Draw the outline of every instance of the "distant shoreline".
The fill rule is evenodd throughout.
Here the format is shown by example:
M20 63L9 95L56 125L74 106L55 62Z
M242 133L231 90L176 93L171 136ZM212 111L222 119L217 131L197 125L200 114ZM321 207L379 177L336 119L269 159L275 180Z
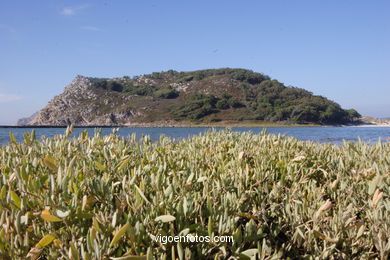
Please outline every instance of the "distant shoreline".
M390 127L390 122L364 122L353 124L341 125L331 125L309 124L289 124L275 123L263 122L265 123L257 122L244 122L240 123L234 122L221 122L217 123L205 124L207 123L199 124L189 123L177 124L161 123L163 124L142 123L138 123L123 125L75 125L74 128L186 128L209 127L274 127ZM0 128L62 128L67 128L67 125L25 125L21 126L15 125L0 125Z
M203 128L222 127L220 128L227 127L235 127L239 128L250 127L329 127L329 125L205 125L201 124L203 125L119 125L111 126L103 125L105 126L98 125L90 126L92 125L86 126L72 126L75 128L199 128ZM0 125L0 128L19 128L23 129L24 128L28 129L33 128L66 128L69 126L12 126L6 125L4 126Z
M381 123L375 124L365 123L361 123L363 124L353 125L346 125L343 127L390 127L390 124L388 123Z

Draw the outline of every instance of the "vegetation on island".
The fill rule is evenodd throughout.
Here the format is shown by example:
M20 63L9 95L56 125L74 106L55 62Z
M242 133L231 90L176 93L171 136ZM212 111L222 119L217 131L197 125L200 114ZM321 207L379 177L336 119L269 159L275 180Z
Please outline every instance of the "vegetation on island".
M136 95L154 98L150 100L142 100L151 110L150 114L161 110L159 119L146 116L138 119L142 122L153 120L188 120L196 122L208 122L228 120L242 121L247 120L259 120L271 122L307 123L328 124L338 124L355 122L362 116L354 109L344 110L340 105L321 96L314 95L309 91L299 88L286 86L282 83L267 76L250 70L240 69L223 68L219 69L202 70L190 72L179 72L172 70L133 77L126 77L112 79L96 78L90 78L93 84L97 88L120 93L124 95ZM158 102L158 106L154 108L153 103Z
M114 133L103 137L98 132L92 137L85 130L79 137L70 137L71 127L64 135L36 140L34 133L26 133L24 143L17 143L11 133L9 145L0 147L0 259L7 259L107 259L209 259L227 259L231 257L243 259L388 259L390 251L390 160L390 145L386 143L369 144L346 142L341 146L300 141L291 137L267 134L235 133L229 131L213 132L177 141L162 136L158 142L151 142L147 135L138 140L134 135L123 139ZM212 236L233 235L234 243L160 243L153 240L156 235L182 235L186 234ZM215 103L219 103L208 96L200 96L193 102Z

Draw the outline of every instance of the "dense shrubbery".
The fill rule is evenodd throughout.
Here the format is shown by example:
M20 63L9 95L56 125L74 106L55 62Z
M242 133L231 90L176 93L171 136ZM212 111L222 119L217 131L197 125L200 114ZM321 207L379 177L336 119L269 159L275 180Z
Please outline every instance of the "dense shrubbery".
M194 95L190 96L187 102L171 106L171 110L173 114L179 118L188 118L194 120L198 120L210 114L218 112L220 110L229 109L227 108L239 107L243 105L237 101L229 95L225 94L220 98L218 98L212 95L198 94Z
M336 123L342 123L354 121L361 116L354 110L347 111L343 109L336 103L320 96L315 96L311 93L303 89L298 88L286 87L281 83L275 80L263 80L260 84L254 85L243 85L243 90L246 101L249 108L256 113L257 119L269 121L286 121L301 122Z
M243 93L226 93L225 95L211 99L201 95L191 95L187 101L186 96L182 99L178 99L177 103L172 107L171 111L174 116L179 119L184 119L199 120L208 115L226 109L246 106L250 111L250 118L259 120L270 121L287 121L297 123L307 123L336 124L354 122L360 118L360 114L355 110L344 110L336 103L320 96L315 96L308 91L299 88L287 87L276 80L271 80L268 76L248 70L242 69L236 69L225 68L221 69L200 70L191 72L179 72L172 70L164 72L157 72L147 75L141 76L145 79L151 79L153 83L134 84L138 77L131 79L128 77L123 81L103 79L93 79L94 85L99 88L120 92L166 99L171 99L179 96L179 92L168 85L171 83L184 83L188 84L194 81L200 81L204 80L205 87L210 84L207 78L212 77L226 76L226 79L233 79L237 81ZM238 100L237 96L244 96ZM243 119L247 115L242 115ZM157 82L161 82L159 86Z
M240 69L223 68L221 69L216 69L202 70L191 72L178 72L173 76L177 77L177 82L179 83L188 82L194 80L202 80L202 79L215 76L226 75L234 79L251 84L256 84L261 82L261 81L270 79L269 77L260 73L254 72L250 70Z
M118 92L122 92L124 90L125 86L119 82L118 81L107 79L93 78L89 80L91 80L95 87L100 88L105 90L109 90Z
M214 96L212 95L196 94L191 96L187 102L178 104L171 106L171 110L174 115L179 118L187 118L191 119L196 120L213 113L216 112L216 104L219 100Z
M131 86L127 86L125 92L129 94L133 94L143 96L149 96L153 95L153 93L158 89L154 86L146 85L148 86L136 86L138 87Z
M153 96L159 98L170 99L175 98L179 96L179 92L169 86L166 86L161 88L151 85L140 85L136 86L130 81L128 77L126 79L129 81L123 82L115 80L101 79L93 79L92 81L95 87L103 89L108 90L130 94L144 96ZM154 77L158 77L156 75L152 74Z
M380 143L374 145L345 143L341 146L298 141L294 138L264 134L254 135L246 133L214 132L180 141L163 138L153 144L147 136L137 141L134 135L125 140L115 135L88 137L86 130L77 139L59 135L53 139L35 140L34 135L26 134L24 143L18 145L12 135L10 145L0 147L0 259L27 259L27 254L42 259L105 259L127 255L127 259L180 259L283 259L388 259L390 251L390 177L390 144ZM174 243L162 244L154 241L154 235L174 235L233 236L234 243ZM143 256L138 258L129 255Z
M219 98L216 104L216 108L221 109L237 108L240 107L245 106L242 104L230 95L226 93L224 93L221 98Z
M179 96L179 92L171 87L167 86L169 87L165 87L154 92L153 95L158 98L171 99L175 98Z
M181 78L180 78L177 80L175 81L178 83L182 83L192 81L194 78L194 76L186 76Z

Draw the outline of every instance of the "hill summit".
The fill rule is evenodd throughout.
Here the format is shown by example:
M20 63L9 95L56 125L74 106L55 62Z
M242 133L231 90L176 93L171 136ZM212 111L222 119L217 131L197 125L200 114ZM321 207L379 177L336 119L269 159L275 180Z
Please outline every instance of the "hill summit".
M360 117L359 113L353 109L348 110L342 109L340 105L324 97L315 95L304 89L286 86L282 83L263 74L243 69L222 68L187 72L179 72L172 70L132 77L125 76L118 78L98 78L78 76L66 87L63 93L55 97L42 109L29 118L19 120L18 125L47 125L60 126L72 124L82 126L94 125L107 126L134 125L171 125L187 123L209 123L221 121L237 122L242 121L259 121L297 123L338 124L349 123Z

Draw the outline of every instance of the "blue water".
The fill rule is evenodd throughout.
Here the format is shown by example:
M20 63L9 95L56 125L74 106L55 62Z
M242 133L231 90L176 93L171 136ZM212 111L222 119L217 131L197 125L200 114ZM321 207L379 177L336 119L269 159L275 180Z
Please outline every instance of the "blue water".
M274 134L282 134L294 137L301 140L308 140L325 143L330 143L341 144L343 140L357 142L359 137L364 142L374 143L380 140L384 141L388 141L390 136L390 127L267 127L267 132ZM161 134L177 139L185 138L194 135L198 135L212 128L203 127L181 128L182 127L172 128L168 127L154 128L147 128L120 128L117 134L121 136L126 137L135 132L137 139L145 135L149 135L153 141L158 140ZM51 137L65 132L65 128L0 128L0 145L5 145L9 143L9 133L11 130L18 142L23 142L23 133L30 132L35 129L37 138L40 139L41 136ZM239 132L250 131L254 133L260 133L264 127L236 127L231 130ZM73 136L79 135L83 130L87 129L90 135L93 135L96 129L91 128L75 128L73 132ZM102 135L106 135L112 133L113 128L101 128ZM222 130L226 128L214 128L217 130Z

